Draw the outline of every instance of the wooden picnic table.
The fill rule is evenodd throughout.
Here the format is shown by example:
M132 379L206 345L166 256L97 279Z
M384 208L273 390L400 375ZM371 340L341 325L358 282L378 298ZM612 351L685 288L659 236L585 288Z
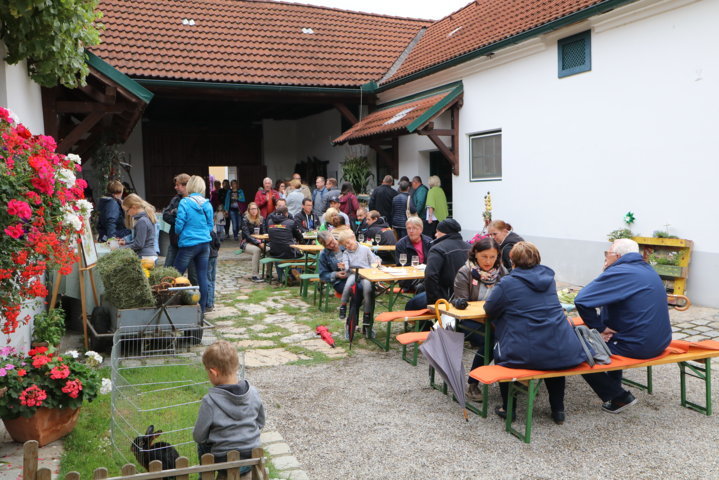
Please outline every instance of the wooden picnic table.
M361 244L368 247L369 248L373 251L395 251L397 246L393 245L374 245L374 247L371 243L367 242L362 242Z
M290 246L306 254L315 254L320 252L325 248L321 245L315 244L294 244Z
M389 285L381 288L373 297L372 311L374 312L374 307L375 297L383 294L387 294L388 298L387 306L389 311L392 311L394 305L402 292L394 292L396 284L400 281L424 279L424 269L419 269L411 266L407 267L402 266L396 267L383 267L377 268L366 268L358 270L360 277L368 280L373 283L386 283Z
M259 240L264 242L270 239L268 234L252 234L252 237Z
M489 354L492 347L490 344L491 334L491 322L487 321L488 316L484 310L485 301L470 301L467 308L463 310L458 309L451 305L448 307L442 304L437 307L440 313L457 319L460 323L464 320L472 320L484 324L484 329L483 333L484 339L483 357L485 366L489 364ZM480 415L486 419L488 408L488 385L482 383L482 395L483 399L481 409L479 409L467 404L467 408ZM439 389L434 382L433 373L431 369L430 376L430 384L435 388L446 393L446 385ZM428 305L427 307L432 313L436 313L435 305Z

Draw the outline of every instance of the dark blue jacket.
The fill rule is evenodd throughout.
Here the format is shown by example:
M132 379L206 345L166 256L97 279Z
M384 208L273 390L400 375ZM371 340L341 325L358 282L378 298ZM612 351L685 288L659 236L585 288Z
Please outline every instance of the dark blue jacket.
M557 296L553 270L543 265L538 265L529 269L516 268L493 288L484 306L485 312L491 317L496 329L495 361L499 365L516 368L543 369L562 369L574 367L587 359L576 335L566 318Z
M337 262L341 260L341 256L342 249L340 249L340 253L335 256L335 252L326 248L320 252L318 260L318 271L320 279L323 282L333 284L338 283L341 279L336 278L336 273L339 269L337 267Z
M388 219L392 227L396 228L405 229L407 217L406 213L409 196L408 192L399 192L392 200L392 211L391 220Z
M602 332L607 326L617 332L608 343L610 350L615 354L635 358L651 358L661 354L671 341L672 334L667 305L666 291L659 276L650 265L646 263L638 253L629 253L622 256L593 281L581 290L574 301L579 313L588 326ZM601 315L595 310L601 306Z
M99 217L97 227L99 241L103 242L110 238L118 237L123 238L129 234L130 230L125 227L124 220L125 216L122 210L120 201L113 197L109 197L105 196L100 198L98 205Z

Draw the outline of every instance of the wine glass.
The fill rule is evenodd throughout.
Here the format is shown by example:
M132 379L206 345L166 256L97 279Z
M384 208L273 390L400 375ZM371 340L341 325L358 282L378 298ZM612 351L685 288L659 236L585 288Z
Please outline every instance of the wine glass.
M377 245L379 245L381 240L381 233L377 233L376 235L375 233L374 239Z
M399 262L402 266L406 266L407 262L407 255L406 253L403 253L399 254Z
M363 233L359 233L357 237L359 243L363 243L365 239L365 238Z
M413 255L411 259L411 264L413 268L416 268L419 264L419 258L417 255Z
M381 265L382 261L380 258L375 256L372 263L373 263L374 268L375 268L379 269Z

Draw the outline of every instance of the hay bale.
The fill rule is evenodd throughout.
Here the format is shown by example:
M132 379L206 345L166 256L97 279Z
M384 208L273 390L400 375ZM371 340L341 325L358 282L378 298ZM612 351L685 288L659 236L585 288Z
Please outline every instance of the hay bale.
M179 272L173 267L168 267L165 266L161 267L155 267L150 273L149 281L150 285L155 285L159 284L162 278L169 277L176 278L180 276Z
M98 260L98 269L105 287L105 296L117 309L125 309L155 306L155 302L148 279L145 275L141 266L140 258L131 249L118 249L104 256Z

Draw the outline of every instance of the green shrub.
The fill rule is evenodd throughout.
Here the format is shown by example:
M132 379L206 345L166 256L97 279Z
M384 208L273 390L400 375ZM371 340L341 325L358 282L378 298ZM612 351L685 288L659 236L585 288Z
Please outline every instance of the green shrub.
M151 291L149 282L141 267L140 259L131 249L118 249L98 259L98 269L105 288L105 296L117 309L126 309L155 306L155 301Z
M32 340L37 343L46 342L50 345L55 346L59 345L65 333L65 312L60 308L56 308L46 312L42 312L34 317L34 323Z
M608 234L608 240L611 242L618 239L627 238L632 238L634 235L631 230L627 228L619 229L613 231Z

